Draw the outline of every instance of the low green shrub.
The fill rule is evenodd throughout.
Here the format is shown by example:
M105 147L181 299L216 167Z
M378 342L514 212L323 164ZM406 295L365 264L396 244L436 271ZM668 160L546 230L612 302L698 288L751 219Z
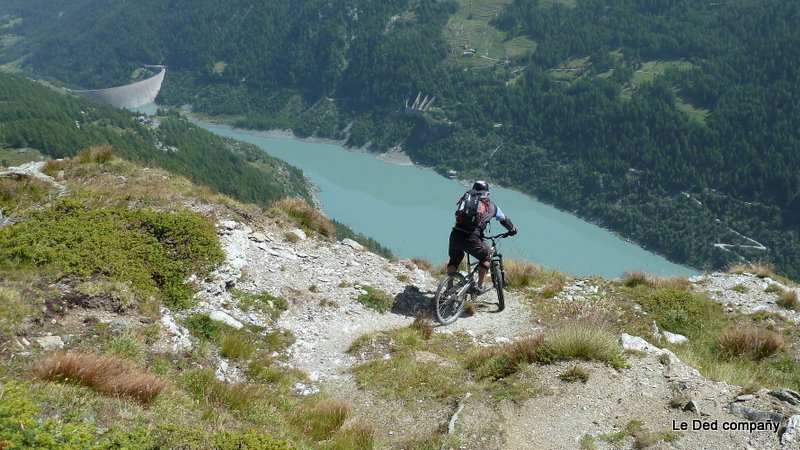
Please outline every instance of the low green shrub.
M232 296L239 302L239 307L244 311L257 310L269 316L273 319L277 319L283 311L289 307L287 300L281 297L276 297L266 292L258 294L250 293L236 289L231 289Z
M684 289L636 287L633 291L635 299L656 322L660 329L684 335L691 339L700 337L701 333L714 331L726 322L721 306L717 303L707 298Z
M365 285L360 287L367 292L361 295L355 300L369 308L382 313L389 311L394 303L394 298L387 293L379 289Z
M224 257L212 225L200 215L186 210L164 212L118 208L91 208L79 200L64 197L48 208L30 213L29 220L0 228L0 270L21 266L52 271L58 279L71 275L83 279L99 273L112 280L129 282L138 296L159 295L170 308L184 308L191 305L190 299L193 287L183 281L191 274L206 275L217 264L223 261Z

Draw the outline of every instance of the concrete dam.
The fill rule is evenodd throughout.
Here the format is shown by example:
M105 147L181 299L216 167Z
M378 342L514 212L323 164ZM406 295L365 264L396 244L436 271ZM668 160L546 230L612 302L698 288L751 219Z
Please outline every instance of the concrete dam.
M137 108L150 103L153 103L160 90L165 74L165 68L161 66L161 71L157 74L147 79L129 84L121 86L109 88L92 90L73 90L72 93L97 102L109 104L119 108Z

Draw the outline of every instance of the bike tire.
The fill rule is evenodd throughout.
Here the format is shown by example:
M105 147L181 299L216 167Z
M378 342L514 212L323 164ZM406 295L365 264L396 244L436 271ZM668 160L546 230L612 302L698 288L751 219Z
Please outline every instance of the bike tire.
M492 273L491 273L494 286L495 287L498 300L498 311L503 311L505 307L504 296L504 277L501 268L499 264L493 264L492 267Z
M446 276L440 283L437 290L434 302L437 320L443 325L451 324L460 316L463 311L467 301L469 284L466 278L460 273L454 273ZM448 287L452 281L452 287Z

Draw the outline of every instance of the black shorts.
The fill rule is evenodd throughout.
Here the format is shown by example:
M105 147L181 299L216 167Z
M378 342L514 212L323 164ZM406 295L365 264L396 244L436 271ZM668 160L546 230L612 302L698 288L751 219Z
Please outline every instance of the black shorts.
M474 257L481 263L488 261L490 258L490 247L481 239L479 229L472 232L466 232L454 228L451 232L449 240L449 259L448 266L458 267L464 258L465 252Z

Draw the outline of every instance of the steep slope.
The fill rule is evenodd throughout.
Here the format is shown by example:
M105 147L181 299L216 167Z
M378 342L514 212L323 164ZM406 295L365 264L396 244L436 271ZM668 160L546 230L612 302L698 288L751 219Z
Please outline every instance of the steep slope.
M115 211L173 217L151 231L180 255L194 248L193 241L211 229L219 255L182 283L194 293L183 302L175 302L168 284L144 290L131 277L142 256L129 258L130 273L109 267L69 275L59 260L90 246L95 238L64 240L49 259L38 257L39 247L0 256L0 265L0 353L7 362L0 373L0 392L18 408L0 406L1 438L11 448L46 444L46 436L57 436L77 447L180 448L463 448L475 449L572 448L642 448L657 444L671 448L789 448L796 443L798 393L780 387L800 388L800 371L795 356L797 311L774 305L792 292L797 303L797 286L765 273L702 276L692 280L661 280L634 273L622 280L578 279L529 265L509 263L508 309L494 314L493 293L450 327L433 327L429 324L431 293L440 274L419 261L389 260L365 251L356 243L328 238L332 225L302 202L283 201L267 213L210 192L160 169L146 169L108 155L105 159L83 157L49 164L44 170L55 177L37 181L15 168L0 175L4 205L14 203L15 222L0 227L0 243L27 223L56 226L39 212L55 209L68 218L76 201L106 220ZM43 376L41 365L53 358L65 365L62 354L116 356L169 383L143 406L126 396L116 399L75 373L76 385ZM730 327L759 329L786 340L784 347L755 359L706 353ZM195 214L206 219L173 243L170 230ZM654 321L661 331L683 332L689 344L668 344L651 333ZM696 421L719 425L720 430L672 430L673 424ZM765 390L710 380L700 373L716 378L762 384ZM771 431L722 430L724 424L769 427ZM125 233L137 227L87 227L87 231ZM751 315L738 312L743 298L763 309ZM627 333L635 333L672 350L660 349ZM156 280L166 266L159 262L152 274ZM695 292L710 291L717 302Z

